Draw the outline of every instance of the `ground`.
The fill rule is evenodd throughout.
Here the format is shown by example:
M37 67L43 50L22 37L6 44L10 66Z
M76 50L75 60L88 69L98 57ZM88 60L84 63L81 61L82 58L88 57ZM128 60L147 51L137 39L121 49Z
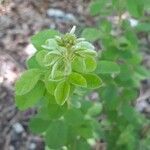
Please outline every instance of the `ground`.
M0 6L0 150L44 150L44 144L41 137L34 135L29 131L28 126L28 121L33 114L36 112L32 109L24 112L19 111L16 107L14 103L14 84L20 73L26 69L25 60L31 56L35 51L33 47L30 43L30 37L35 33L45 28L52 28L57 29L63 33L71 29L73 25L79 26L79 24L82 29L85 25L88 26L93 25L95 22L93 18L88 15L88 11L87 7L89 2L89 0L48 0L25 0L27 1L17 0L10 1L8 0L4 0ZM149 118L150 106L150 81L146 80L141 85L141 93L139 97L136 105L138 110L145 113ZM143 63L150 68L150 56L146 49L143 54L144 55L144 59ZM146 38L143 34L140 39L147 44L150 40L150 37Z

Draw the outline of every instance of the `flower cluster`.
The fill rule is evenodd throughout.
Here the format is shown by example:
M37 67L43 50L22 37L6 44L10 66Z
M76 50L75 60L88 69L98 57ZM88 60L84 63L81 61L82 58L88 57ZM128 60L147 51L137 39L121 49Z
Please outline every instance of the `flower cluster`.
M49 80L60 80L71 74L73 72L86 73L94 71L96 67L96 62L95 57L97 53L96 52L93 45L85 40L84 38L76 38L75 34L73 33L68 33L62 36L56 36L55 38L49 39L44 43L46 44L41 46L46 50L43 50L37 53L36 56L37 59L42 66L49 68L50 72ZM41 59L42 57L42 61Z

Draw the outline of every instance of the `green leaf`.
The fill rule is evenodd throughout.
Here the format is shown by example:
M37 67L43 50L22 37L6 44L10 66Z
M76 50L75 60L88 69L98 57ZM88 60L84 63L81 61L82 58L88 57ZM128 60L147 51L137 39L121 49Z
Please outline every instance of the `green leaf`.
M96 69L97 65L97 64L96 60L92 57L86 57L84 61L85 61L86 68L86 72L92 72Z
M70 84L68 82L64 81L63 81L59 83L56 88L54 93L57 104L62 105L68 100L70 93Z
M145 32L150 32L150 22L146 23L140 23L135 27L137 31L139 31L142 32L140 31Z
M45 44L41 46L44 48L50 50L56 50L58 47L57 41L54 39L50 39L46 40Z
M85 120L77 130L79 131L77 131L80 136L86 139L92 138L93 136L93 127L91 121L92 120Z
M90 7L90 12L92 16L98 15L105 6L105 5L107 2L107 0L95 0L91 2Z
M63 116L67 109L67 105L59 106L61 105L56 104L56 101L55 103L51 103L51 102L47 105L45 106L47 107L42 107L39 111L37 117L41 118L45 120L50 120L48 119L52 120L55 120L61 118ZM49 98L49 101L53 101L54 100L50 98L55 98L51 96L53 95L51 95L47 98Z
M89 50L93 51L95 48L90 42L84 41L82 41L78 43L75 45L75 47L78 51L81 50L81 51L85 50Z
M129 121L131 123L136 124L137 122L136 115L137 115L135 110L132 106L126 105L125 105L120 109L122 110L120 110L124 118L125 119Z
M46 146L47 144L49 148L55 149L59 148L57 149L61 149L61 147L65 145L67 141L67 127L65 123L63 121L59 120L57 121L55 121L50 124L45 136Z
M96 71L97 73L104 74L115 74L113 73L117 74L120 73L120 69L118 64L114 62L110 61L104 61L106 60L102 61L99 61L98 64Z
M117 140L117 145L126 145L127 146L126 150L127 149L131 150L136 149L134 142L135 144L135 138L136 138L133 131L134 129L135 128L131 125L128 125L123 131L120 135L118 141Z
M32 90L24 95L16 95L16 96L15 98L17 107L21 110L24 110L31 107L35 106L37 103L43 96L45 90L44 85L42 82L38 82Z
M33 56L32 56L32 57L27 60L26 64L28 69L41 68L41 67L37 61L34 54Z
M127 8L128 10L131 14L132 15L135 17L141 17L143 14L143 9L144 9L143 5L143 1L141 0L127 0Z
M46 56L48 52L44 50L37 52L36 57L36 59L39 64L40 65L44 67L45 67L45 56Z
M99 39L99 33L98 35L99 31L97 29L93 28L85 28L83 31L81 36L85 38L87 38L85 39L92 42L95 41Z
M99 76L98 76L94 74L84 74L84 78L86 79L87 84L87 88L94 89L98 88L102 85L102 81Z
M107 84L107 86L105 86L101 89L101 93L100 94L102 99L104 103L106 108L108 109L106 110L116 110L116 107L117 109L119 103L118 102L118 96L119 98L118 90L117 86L113 84Z
M80 74L78 73L72 72L74 73L70 74L69 79L70 83L71 83L77 86L86 87L87 85L86 79Z
M55 92L56 87L58 84L58 82L54 81L47 81L47 79L45 82L45 86L47 90L50 94L54 95L54 90Z
M27 93L32 90L37 83L40 78L41 74L40 70L38 69L30 69L32 70L25 71L17 81L16 84L15 89L16 87L16 95L23 95Z
M78 72L81 73L85 73L86 69L85 63L83 59L84 58L78 57L77 57L73 60L72 64L72 68L73 70Z
M79 150L91 150L91 147L90 146L85 139L79 139L76 143L76 149Z
M45 120L40 118L34 117L36 118L32 118L29 123L29 127L33 133L37 133L37 134L45 132L47 130L50 123L50 120Z
M95 103L90 109L89 107L87 114L91 116L97 116L101 113L102 109L102 104L100 103Z
M101 20L100 23L99 27L102 32L104 32L104 34L109 33L110 33L112 29L112 25L110 21L109 23L109 21L105 19L106 20Z
M45 58L44 61L45 66L49 66L53 65L58 61L59 57L59 55L58 54L48 53Z
M79 109L74 109L76 108L72 109L69 109L64 115L64 117L66 121L69 125L78 126L78 125L82 124L83 120L83 116Z
M137 72L143 79L150 78L150 70L147 69L143 66L137 66L135 72L136 70L136 74Z
M123 50L129 49L130 44L128 40L124 37L119 37L117 40L117 48Z
M56 30L48 29L49 30L45 30L40 32L33 36L32 35L31 41L34 46L38 51L43 50L42 45L44 45L47 39L49 39L55 37L56 35L60 35L59 34Z

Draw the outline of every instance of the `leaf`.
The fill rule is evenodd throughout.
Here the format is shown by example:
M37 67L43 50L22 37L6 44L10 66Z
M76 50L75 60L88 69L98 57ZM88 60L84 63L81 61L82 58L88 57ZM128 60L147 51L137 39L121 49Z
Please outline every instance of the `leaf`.
M82 51L79 53L84 55L82 56L89 56L96 57L97 56L97 52L95 50L91 50L87 49L87 50Z
M41 108L38 113L37 117L47 120L54 120L58 119L62 117L66 111L67 107L67 105L59 106L61 105L56 104L56 102L54 103L50 102L49 104L44 107ZM52 95L49 96L49 101L53 101L54 100L50 98L53 98L54 98L54 96L52 97Z
M131 66L129 65L131 64L120 64L120 74L118 75L118 79L121 81L119 82L124 81L131 80L133 76L133 70Z
M39 64L36 60L35 55L32 56L32 57L27 60L26 65L28 69L41 68L41 66Z
M147 69L143 66L138 66L134 69L137 69L135 70L137 74L138 73L143 79L150 78L150 70Z
M101 89L101 93L100 94L102 99L104 103L107 108L107 110L116 110L116 109L118 105L119 104L117 100L118 100L119 95L118 92L118 87L117 89L116 85L112 84L107 84L107 85L102 88L104 89Z
M60 61L57 61L52 67L52 68L50 76L50 80L54 80L54 79L56 76L60 63Z
M29 127L33 133L37 133L37 134L45 132L48 128L49 125L51 121L49 120L45 120L40 118L34 117L36 118L32 118L29 123Z
M143 1L139 0L127 0L127 8L128 10L131 14L132 15L135 17L141 17L143 14L143 9L144 9L143 5Z
M123 130L123 131L120 135L117 142L117 145L125 145L128 147L126 149L132 150L137 148L136 147L134 143L135 143L135 137L136 139L134 132L133 133L134 127L135 126L129 125Z
M86 38L86 40L93 42L99 39L99 31L97 29L93 28L85 28L83 31L81 36L85 38Z
M38 82L32 90L24 95L16 95L15 99L16 103L16 105L20 110L24 110L32 107L36 105L38 101L42 98L45 90L44 85L42 82Z
M80 136L86 139L92 138L93 136L93 127L91 121L92 120L85 120L77 130L79 131L77 131Z
M86 72L92 72L96 69L97 65L96 60L92 57L86 57L84 61L85 61L86 68Z
M44 30L40 32L33 36L32 35L31 41L34 46L38 51L43 50L42 45L44 45L46 40L54 37L57 35L59 35L59 34L56 30L48 29L49 30Z
M104 74L115 74L113 73L117 74L120 73L120 69L118 64L114 62L110 61L108 61L102 60L104 61L99 61L98 64L96 71L97 73Z
M130 122L131 123L135 123L136 125L137 121L136 116L136 112L133 107L128 105L124 105L121 109L122 110L120 110L124 118Z
M54 92L58 83L59 82L53 81L47 81L46 79L45 84L45 86L47 90L50 94L54 95Z
M77 57L73 60L72 64L72 68L73 70L81 73L85 73L86 69L85 63L83 59L84 58L78 57Z
M49 53L45 56L44 61L45 66L50 66L55 64L59 59L59 55L55 54L54 54Z
M100 23L99 27L102 32L104 32L104 34L107 33L109 34L111 31L112 30L112 26L111 22L107 21L109 20L103 19L105 20L100 21Z
M74 73L70 74L69 79L70 83L71 83L77 86L86 87L87 85L86 79L80 74L78 73L72 72Z
M60 120L56 120L58 121L55 121L50 124L45 136L46 146L47 144L49 148L56 149L61 149L61 147L65 145L67 141L67 128L66 124L62 121Z
M44 50L37 52L36 57L36 59L39 64L39 65L44 66L45 66L45 56L46 56L48 52Z
M94 89L98 88L102 85L102 81L99 76L98 76L94 74L84 74L84 78L86 79L87 84L87 88Z
M140 23L135 27L138 32L142 32L140 31L145 32L150 32L150 22L146 22L148 23Z
M135 33L133 29L133 31L128 29L130 27L127 27L126 31L125 36L130 43L130 46L134 47L132 48L134 49L138 49L138 39L136 33L136 31Z
M45 44L41 46L44 48L50 50L56 50L58 47L57 41L54 39L50 39L46 40Z
M87 114L91 116L97 116L101 113L102 109L102 104L100 103L95 103L90 109L89 107Z
M129 49L130 45L129 41L124 37L119 37L117 40L117 48L123 50Z
M73 108L75 109L69 109L64 115L64 117L66 121L69 125L77 126L81 124L82 124L83 120L83 114L79 111L81 110L77 109Z
M75 48L81 50L85 49L90 50L94 50L95 48L92 44L86 41L82 41L78 43L75 45Z
M104 7L107 2L107 0L95 0L91 2L90 7L90 12L92 16L98 15Z
M62 82L60 82L57 86L54 93L57 104L62 105L68 100L70 92L70 84L68 82L64 81Z
M76 145L76 149L79 150L91 150L91 147L90 146L85 139L79 139L78 141L77 139Z
M32 70L25 71L17 81L16 84L15 89L16 87L16 95L23 95L27 93L32 90L37 83L40 78L41 74L40 70L38 69L30 69Z

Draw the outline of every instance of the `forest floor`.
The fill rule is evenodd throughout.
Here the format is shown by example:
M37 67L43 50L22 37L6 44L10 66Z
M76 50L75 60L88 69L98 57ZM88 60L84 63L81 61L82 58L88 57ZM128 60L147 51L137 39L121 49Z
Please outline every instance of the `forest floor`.
M34 110L29 110L22 112L17 109L14 103L14 84L20 73L26 69L25 60L31 56L35 52L34 47L30 43L30 37L35 33L43 29L48 28L52 28L57 29L63 33L71 29L72 25L80 26L81 28L95 24L95 20L88 15L88 11L87 7L89 3L89 0L48 0L24 0L15 0L11 1L7 0L2 4L0 4L0 150L44 150L44 144L41 137L34 135L29 131L28 126L28 122L31 116L35 114ZM138 99L137 108L139 111L144 112L146 116L150 118L150 81L146 80L141 84L140 95ZM146 49L143 55L144 55L144 59L143 63L150 68L150 53L149 55ZM142 37L143 43L146 40Z

